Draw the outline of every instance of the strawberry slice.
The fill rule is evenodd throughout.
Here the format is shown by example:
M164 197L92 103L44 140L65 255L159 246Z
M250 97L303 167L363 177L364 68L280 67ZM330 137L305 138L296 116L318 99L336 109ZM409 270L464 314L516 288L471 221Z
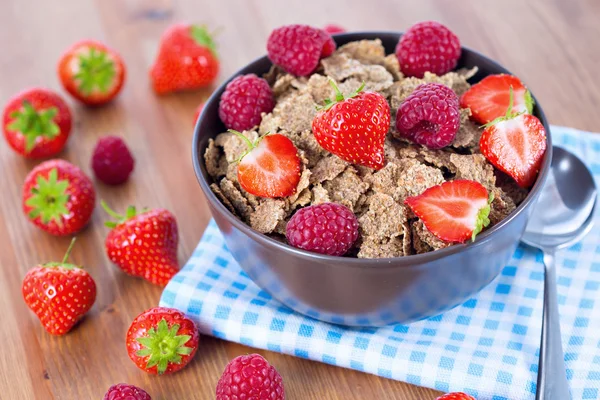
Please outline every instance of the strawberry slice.
M253 143L240 132L233 130L229 130L247 143L248 149L240 158L238 169L238 180L242 188L249 193L256 196L269 198L286 197L294 194L300 179L301 161L298 155L298 150L289 138L280 134L268 134L259 138Z
M512 98L512 91L509 93L509 105L504 116L497 118L487 125L481 136L479 145L481 153L496 167L513 178L520 187L527 188L532 186L538 174L546 148L546 135L544 126L537 117L527 114L511 112Z
M407 198L405 202L422 221L427 229L438 238L446 242L454 242L463 243L470 238L475 241L476 235L489 225L490 204L493 199L493 195L488 193L485 187L478 182L467 180L454 180L429 188L419 195Z
M468 91L463 94L460 100L460 104L461 108L470 108L472 115L472 119L482 124L486 124L499 117L504 116L509 105L511 86L514 93L514 103L511 111L531 114L533 108L534 102L530 93L520 80L515 76L504 74L490 75L471 87Z

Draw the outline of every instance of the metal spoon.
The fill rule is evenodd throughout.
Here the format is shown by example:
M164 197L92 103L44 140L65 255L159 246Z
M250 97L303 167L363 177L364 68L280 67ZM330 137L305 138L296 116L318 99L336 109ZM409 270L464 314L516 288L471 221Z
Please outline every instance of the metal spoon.
M571 399L567 380L561 338L557 296L556 275L554 260L555 251L578 242L589 232L593 225L597 194L595 182L589 170L577 156L559 147L554 147L550 174L521 241L542 250L545 268L544 304L536 400L564 400Z

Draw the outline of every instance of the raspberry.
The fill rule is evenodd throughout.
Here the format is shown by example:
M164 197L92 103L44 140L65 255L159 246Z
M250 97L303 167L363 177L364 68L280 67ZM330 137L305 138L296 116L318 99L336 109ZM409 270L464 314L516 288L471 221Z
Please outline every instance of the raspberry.
M329 34L323 30L305 25L288 25L273 30L268 39L267 46L268 55L272 62L281 67L287 72L299 76L305 76L310 74L317 68L319 61L322 57L326 57L332 54L336 47L335 43Z
M437 149L449 146L453 141L460 126L459 101L457 95L447 86L437 83L426 83L418 86L403 102L398 109L396 117L396 129L401 136L432 149Z
M322 29L326 32L330 34L334 34L347 32L346 31L346 29L339 25L335 24L328 24Z
M97 143L92 156L92 167L97 178L104 183L111 185L117 185L126 181L134 168L134 159L125 143L120 137L112 136L108 136L100 139Z
M272 111L275 105L275 101L273 93L267 81L253 74L249 74L236 77L226 87L219 104L219 116L227 128L239 131L249 130L261 123L261 113L268 113Z
M296 212L286 225L286 238L291 245L298 248L323 254L338 256L344 255L352 246L358 237L358 222L354 213L344 206L336 203L324 203L303 208Z
M151 400L150 395L144 390L132 385L121 383L110 387L107 392L104 396L103 400Z
M285 399L285 394L282 379L279 373L263 357L258 354L252 354L239 356L231 360L227 365L221 377L218 382L216 390L216 400L256 399L257 400L281 400Z
M461 47L460 42L457 36L445 26L437 22L431 21L427 21L418 23L409 28L406 33L402 36L395 50L402 72L407 76L422 78L425 72L431 72L437 75L442 75L454 69L461 54Z

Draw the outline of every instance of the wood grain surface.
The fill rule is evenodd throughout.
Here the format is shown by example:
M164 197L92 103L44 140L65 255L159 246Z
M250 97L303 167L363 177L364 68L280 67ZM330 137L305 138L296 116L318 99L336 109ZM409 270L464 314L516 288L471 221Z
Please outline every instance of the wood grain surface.
M265 53L266 37L273 28L288 23L307 23L318 26L335 21L351 30L403 30L416 21L434 18L450 26L467 46L485 53L521 77L536 95L551 122L589 130L600 130L600 84L597 75L600 62L600 3L596 0L412 1L384 0L339 1L217 0L2 0L0 19L0 103L4 104L14 93L30 86L45 86L61 91L54 68L61 53L75 41L85 38L100 39L121 52L129 70L125 88L114 104L90 110L69 100L75 116L74 130L62 157L90 172L90 154L97 139L108 134L123 135L135 154L136 168L128 184L112 188L96 182L97 195L115 208L123 209L129 204L168 208L178 217L181 241L178 252L182 264L191 253L211 216L192 170L191 153L194 108L209 95L211 90L157 97L149 87L148 70L156 53L159 37L165 28L177 21L203 22L223 29L217 38L222 65L221 81L251 60ZM138 313L158 303L161 289L125 275L111 265L103 251L106 215L97 206L90 226L80 234L71 260L84 265L98 283L97 302L84 321L65 337L49 336L23 302L20 291L23 275L36 263L60 259L70 239L52 237L28 223L21 210L21 188L24 178L36 163L16 156L2 140L0 146L0 398L4 400L101 399L109 385L126 381L145 388L155 400L213 399L216 382L230 357L256 350L204 336L197 355L189 367L171 376L153 377L137 369L125 353L124 336L130 322ZM395 381L260 350L276 366L284 378L288 399L393 399L424 400L436 398L436 392Z

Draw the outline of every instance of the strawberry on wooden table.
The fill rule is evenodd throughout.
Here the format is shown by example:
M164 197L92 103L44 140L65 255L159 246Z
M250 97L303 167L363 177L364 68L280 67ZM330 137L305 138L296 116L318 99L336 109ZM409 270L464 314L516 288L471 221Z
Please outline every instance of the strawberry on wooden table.
M240 132L233 130L228 130L244 141L248 146L247 150L240 158L237 171L238 182L245 191L256 196L268 198L285 197L293 195L300 180L301 161L298 154L298 150L289 138L281 134L267 134L252 142Z
M67 262L69 255L76 239L73 239L64 257L62 262L52 262L39 265L29 271L24 278L22 286L22 294L27 305L39 318L44 328L50 333L56 335L65 335L84 316L94 304L96 296L96 285L94 280L85 270L78 266Z
M479 82L475 84L466 92L461 97L460 102L461 108L470 108L472 115L472 119L481 124L487 124L497 118L504 116L509 107L511 87L513 92L513 102L512 111L516 113L527 113L531 115L534 103L533 99L529 91L517 77L505 74L489 75Z
M173 308L159 307L154 307L138 315L131 324L126 336L126 345L129 356L139 368L149 373L161 375L178 371L187 365L194 356L197 350L199 341L199 334L196 324L181 312Z
M178 231L177 223L174 215L165 209L143 210L139 214L134 206L127 207L126 215L121 215L116 213L108 207L103 201L102 205L106 212L117 220L116 222L105 222L106 226L112 228L106 238L105 245L105 250L110 260L126 273L135 276L141 277L156 285L165 286L172 277L177 273L179 268L177 259Z
M66 161L56 159L41 163L28 174L25 180L22 197L23 209L27 217L38 227L54 235L69 235L79 231L87 224L91 217L95 203L95 191L91 180L76 166Z
M213 84L219 72L220 66L216 50L216 45L211 34L203 26L184 24L175 24L162 34L158 55L150 71L150 75L155 93L162 94L177 91L198 89Z
M433 235L446 242L463 243L469 239L475 240L476 235L489 225L490 204L493 199L484 186L477 182L468 180L454 180L427 189L420 195L407 198L405 202Z
M509 105L505 111L505 115L497 118L488 124L482 134L479 145L481 153L496 167L513 178L520 187L527 188L531 187L537 178L546 149L546 134L544 126L538 118L530 114L514 111L512 89L509 89Z
M390 108L388 102L381 94L374 92L363 92L364 84L355 92L347 96L342 94L334 81L330 79L330 83L336 94L335 100L328 99L312 121L312 130L315 137L320 146L346 161L378 170L384 167L384 141L390 126Z
M77 43L67 50L61 58L58 65L58 74L64 88L74 97L86 105L100 105L109 102L120 92L125 80L126 70L123 60L119 54L102 43L91 40L85 40Z
M54 156L63 149L71 131L72 121L71 111L63 99L57 94L47 89L39 88L32 88L19 93L10 100L4 109L2 126L5 138L11 147L18 153L29 158L41 158Z
M474 400L476 399L465 393L459 392L455 392L453 393L449 393L437 398L436 400Z

